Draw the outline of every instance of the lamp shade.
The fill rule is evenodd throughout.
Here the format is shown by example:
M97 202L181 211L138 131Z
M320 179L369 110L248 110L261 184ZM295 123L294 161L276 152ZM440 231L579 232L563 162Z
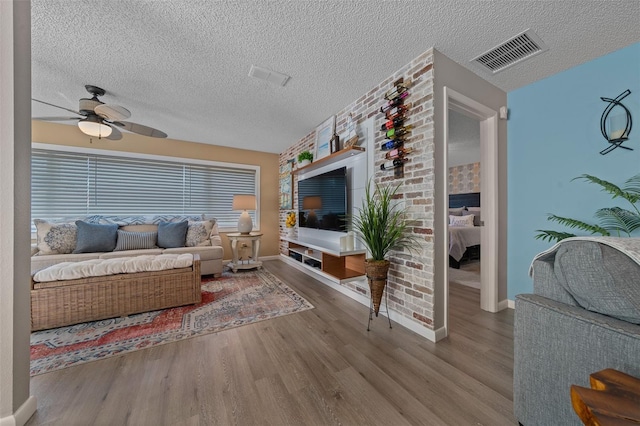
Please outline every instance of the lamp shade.
M233 196L233 200L232 207L233 210L256 210L256 199L255 195L242 194L238 194Z
M319 196L307 196L303 198L303 210L309 210L320 209L322 208L322 204L321 197Z
M82 132L90 136L99 137L107 137L112 134L112 129L110 126L103 124L100 118L94 116L90 116L78 122L78 126Z

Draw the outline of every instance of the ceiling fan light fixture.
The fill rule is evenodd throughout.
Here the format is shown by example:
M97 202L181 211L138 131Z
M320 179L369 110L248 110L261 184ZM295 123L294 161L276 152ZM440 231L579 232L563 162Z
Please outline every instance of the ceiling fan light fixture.
M78 126L82 132L90 136L99 137L108 137L112 133L112 129L110 126L106 125L97 117L92 117L90 116L85 119L79 121Z

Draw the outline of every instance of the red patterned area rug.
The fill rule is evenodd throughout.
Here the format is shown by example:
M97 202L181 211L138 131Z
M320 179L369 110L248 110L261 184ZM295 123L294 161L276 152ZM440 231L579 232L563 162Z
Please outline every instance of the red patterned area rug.
M267 270L232 273L226 271L221 278L202 278L202 300L200 304L162 310L36 332L31 334L31 376L149 347L216 332L310 309L312 305Z

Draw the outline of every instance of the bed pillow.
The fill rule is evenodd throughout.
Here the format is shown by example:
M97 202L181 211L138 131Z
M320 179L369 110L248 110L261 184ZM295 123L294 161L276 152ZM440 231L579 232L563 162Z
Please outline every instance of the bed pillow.
M454 208L449 208L449 215L460 216L462 216L463 213L466 209L466 207L462 206L464 207Z
M156 243L158 236L158 232L137 232L125 231L118 229L117 232L117 243L114 251L119 251L143 249L149 249L156 248Z
M34 219L34 224L36 228L36 233L38 252L39 255L61 254L67 254L72 253L76 246L77 226L72 222L51 222L39 219Z
M170 248L185 247L186 235L188 227L188 221L185 220L180 222L158 222L158 246L162 248Z
M73 253L85 253L110 252L114 250L116 246L118 225L116 224L99 224L89 223L79 220L75 222L77 229L77 240L76 247Z
M450 218L450 226L465 227L473 227L474 225L474 215L455 216L451 215Z
M481 226L481 208L479 207L467 207L467 209L469 213L474 215L474 226Z

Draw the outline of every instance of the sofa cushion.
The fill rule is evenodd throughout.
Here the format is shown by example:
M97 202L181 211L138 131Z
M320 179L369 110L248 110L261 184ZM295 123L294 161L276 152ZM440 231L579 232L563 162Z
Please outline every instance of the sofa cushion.
M107 259L125 257L132 257L144 255L154 255L163 254L163 249L159 248L155 248L153 249L143 249L131 250L117 251L99 254L98 258L103 259Z
M188 227L188 222L187 220L179 222L160 222L158 225L158 246L164 248L184 247L185 245L186 235Z
M223 248L220 246L203 246L199 247L191 247L169 248L163 250L163 254L179 254L186 253L199 254L201 261L215 260L223 258Z
M128 225L120 226L119 230L134 232L157 232L158 226L154 224L131 224L133 225Z
M169 223L188 221L197 221L201 219L201 215L170 215L157 215L152 218L149 223L158 224L161 222L171 222Z
M457 208L449 208L449 215L458 216L462 216L465 211L466 211L466 207L461 207Z
M74 222L51 222L39 219L34 219L36 230L37 245L40 255L63 254L72 253L76 246L77 228Z
M97 224L89 223L79 220L75 222L77 229L77 236L76 247L73 253L82 253L105 252L113 251L116 246L118 224Z
M204 221L189 221L186 236L185 246L188 247L207 246L211 245L210 235L214 225L213 221L208 220Z
M568 241L561 244L556 253L554 268L554 272L559 282L583 308L636 324L640 324L640 265L623 253L609 246L591 241Z
M158 232L136 232L124 231L119 229L117 232L117 243L114 251L121 251L141 249L148 249L157 248L156 244L158 237Z

